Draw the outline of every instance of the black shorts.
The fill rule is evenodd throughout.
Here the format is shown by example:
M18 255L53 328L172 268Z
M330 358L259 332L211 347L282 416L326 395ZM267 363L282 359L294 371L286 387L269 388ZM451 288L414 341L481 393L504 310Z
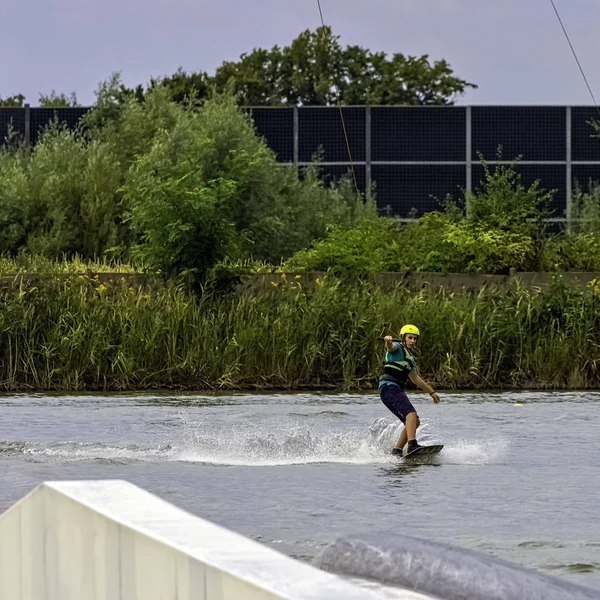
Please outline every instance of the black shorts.
M385 384L379 388L380 397L384 405L405 424L407 415L416 411L405 392L402 388L397 385L393 385Z

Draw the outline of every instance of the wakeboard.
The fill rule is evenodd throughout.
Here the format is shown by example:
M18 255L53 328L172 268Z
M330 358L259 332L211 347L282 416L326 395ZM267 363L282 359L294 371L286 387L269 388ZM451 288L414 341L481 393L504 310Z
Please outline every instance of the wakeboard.
M401 457L405 460L414 458L434 455L439 453L444 447L444 445L428 445L424 446L421 446L403 456L402 455L402 450L398 448L393 448L392 453Z

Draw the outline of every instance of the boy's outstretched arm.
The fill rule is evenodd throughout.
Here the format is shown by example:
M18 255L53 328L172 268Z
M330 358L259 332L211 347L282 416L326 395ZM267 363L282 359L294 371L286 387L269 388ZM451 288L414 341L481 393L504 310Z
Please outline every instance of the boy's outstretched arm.
M430 394L432 398L434 403L439 403L440 399L437 393L431 386L418 375L416 371L410 371L410 378L413 383L421 389Z

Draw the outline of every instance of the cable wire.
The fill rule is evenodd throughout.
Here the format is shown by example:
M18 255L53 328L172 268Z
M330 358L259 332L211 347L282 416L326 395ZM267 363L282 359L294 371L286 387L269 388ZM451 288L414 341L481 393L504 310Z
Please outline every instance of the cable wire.
M337 103L339 109L342 125L346 145L352 174L355 188L358 195L360 195L351 151L346 125L340 100L340 96L339 89L333 76L333 83L336 95ZM322 25L324 32L325 28L325 24L320 0L317 0L317 3Z
M565 36L573 54L586 85L596 108L600 110L597 103L594 95L583 68L580 62L567 31L564 25L561 17L554 1L555 0L550 0L552 6L560 24Z

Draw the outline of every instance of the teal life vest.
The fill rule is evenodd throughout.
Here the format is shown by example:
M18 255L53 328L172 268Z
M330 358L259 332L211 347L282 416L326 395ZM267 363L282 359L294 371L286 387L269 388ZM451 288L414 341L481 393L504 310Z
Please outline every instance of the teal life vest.
M395 384L404 389L408 381L411 371L416 371L416 360L409 350L396 341L397 350L393 352L386 351L386 359L383 363L383 373L380 378L379 384Z

